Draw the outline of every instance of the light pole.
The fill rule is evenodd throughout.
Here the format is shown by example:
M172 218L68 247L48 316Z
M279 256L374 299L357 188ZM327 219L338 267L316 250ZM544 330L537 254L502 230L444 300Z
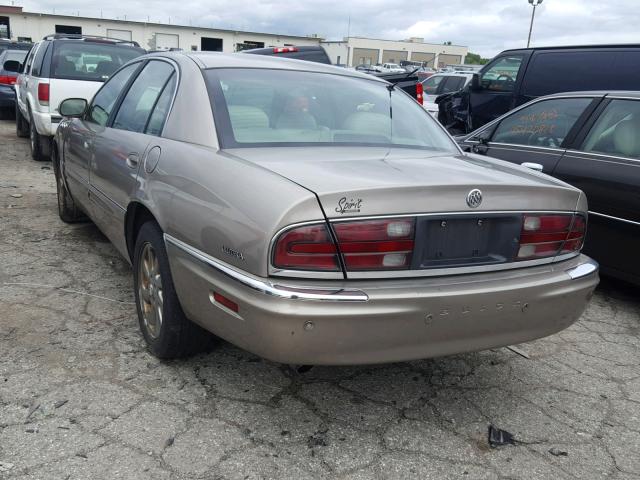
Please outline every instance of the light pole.
M529 32L527 44L527 48L529 48L530 44L531 36L534 19L536 8L539 5L544 1L542 0L528 0L529 4L531 4L533 7Z

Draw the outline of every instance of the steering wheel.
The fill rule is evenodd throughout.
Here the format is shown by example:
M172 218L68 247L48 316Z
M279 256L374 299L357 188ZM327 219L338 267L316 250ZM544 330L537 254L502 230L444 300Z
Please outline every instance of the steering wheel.
M542 135L534 132L529 137L527 141L527 145L531 146L535 146L555 148L559 148L562 143L564 139L559 137Z
M509 83L514 83L514 79L510 76L505 74L500 74L496 79L496 81L500 81L503 80Z

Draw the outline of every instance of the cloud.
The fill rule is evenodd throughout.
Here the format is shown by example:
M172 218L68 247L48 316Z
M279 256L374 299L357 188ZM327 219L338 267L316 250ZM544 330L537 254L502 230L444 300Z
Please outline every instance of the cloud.
M471 51L490 57L507 48L524 47L526 43L532 8L526 0L485 0L481 1L457 0L417 2L413 0L355 0L351 1L323 0L292 2L288 0L183 0L179 2L164 0L136 0L104 2L97 0L26 0L22 3L26 10L48 13L52 12L85 16L105 17L157 22L199 26L237 29L299 35L317 34L328 39L341 39L350 31L351 35L375 38L402 39L412 36L424 37L426 41L437 43L449 41L455 44L469 46ZM546 0L537 9L532 40L533 45L554 45L638 42L637 27L640 22L640 11L637 0L608 0L604 2L588 2L584 0Z

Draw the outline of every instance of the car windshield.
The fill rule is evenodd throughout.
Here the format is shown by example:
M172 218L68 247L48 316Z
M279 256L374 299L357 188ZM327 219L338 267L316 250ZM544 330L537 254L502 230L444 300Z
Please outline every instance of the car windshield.
M124 63L145 53L143 49L139 48L113 44L93 43L81 41L56 42L52 60L52 78L97 81L104 81Z
M402 146L457 153L455 144L429 114L413 99L402 91L383 82L342 75L282 70L248 69L210 69L205 72L213 107L219 139L224 148L277 145L292 146L304 144L337 145L350 144L380 146Z

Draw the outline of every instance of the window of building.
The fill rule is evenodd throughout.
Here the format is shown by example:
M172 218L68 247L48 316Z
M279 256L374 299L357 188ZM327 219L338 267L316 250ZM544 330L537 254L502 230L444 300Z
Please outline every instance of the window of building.
M62 25L55 25L55 33L64 34L68 34L81 35L82 33L82 27L78 26Z
M248 41L244 41L244 42L236 44L236 51L240 51L257 48L264 48L265 44L264 42Z
M0 38L4 38L9 39L10 37L10 28L9 17L4 16L0 16Z
M107 37L126 41L132 41L132 31L127 30L111 29L107 29Z
M201 37L201 51L223 51L223 40L219 38Z

